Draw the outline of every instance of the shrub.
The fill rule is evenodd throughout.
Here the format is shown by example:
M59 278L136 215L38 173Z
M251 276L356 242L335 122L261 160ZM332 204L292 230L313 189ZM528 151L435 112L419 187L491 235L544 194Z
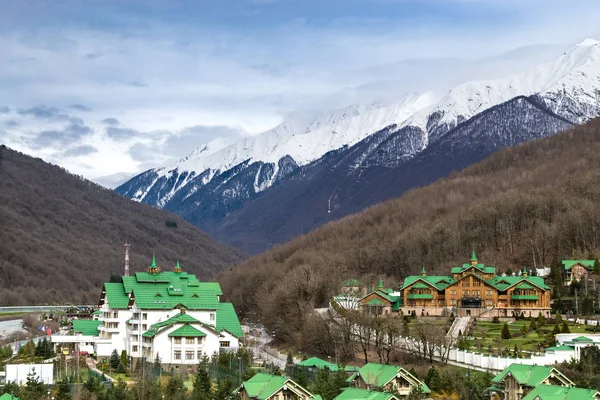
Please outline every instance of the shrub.
M501 332L501 338L507 340L512 338L508 324L508 323L505 322Z

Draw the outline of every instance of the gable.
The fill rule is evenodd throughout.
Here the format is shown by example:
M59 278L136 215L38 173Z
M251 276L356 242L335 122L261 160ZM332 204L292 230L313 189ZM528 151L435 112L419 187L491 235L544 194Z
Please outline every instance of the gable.
M364 305L379 306L387 306L391 305L392 302L386 298L381 294L377 292L372 292L366 296L361 299L360 298L360 303Z

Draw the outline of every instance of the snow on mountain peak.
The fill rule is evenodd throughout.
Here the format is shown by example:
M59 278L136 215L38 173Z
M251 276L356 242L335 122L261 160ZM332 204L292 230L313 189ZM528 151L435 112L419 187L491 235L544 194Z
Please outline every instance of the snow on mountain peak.
M600 44L600 41L597 40L592 38L586 38L581 42L576 45L579 46L586 47L593 46Z

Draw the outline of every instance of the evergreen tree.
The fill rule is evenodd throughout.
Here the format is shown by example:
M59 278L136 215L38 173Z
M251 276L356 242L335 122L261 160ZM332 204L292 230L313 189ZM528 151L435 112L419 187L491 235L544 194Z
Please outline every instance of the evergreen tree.
M440 386L442 385L441 378L439 374L439 373L435 367L430 367L428 371L427 377L425 378L425 382L432 392L437 392L441 391L442 387Z
M563 268L562 264L559 260L555 259L551 263L549 280L553 289L552 293L558 297L562 297L565 291L563 277Z
M120 357L120 361L123 366L126 367L128 364L128 359L126 350L122 350Z
M306 388L308 384L308 379L307 381L306 375L304 371L304 367L298 366L296 370L296 375L295 373L294 381L304 388Z
M538 326L542 326L546 323L545 318L541 312L539 312L538 315Z
M207 369L207 364L206 360L202 360L204 361L198 365L191 396L191 400L208 400L212 398L212 386L210 378Z
M506 340L511 339L511 335L509 327L507 323L506 322L503 326L501 333L501 338Z
M559 323L557 322L554 327L553 331L552 332L553 335L559 334L561 331L561 329Z
M570 333L570 330L568 326L567 321L563 321L562 324L561 334L562 333Z
M561 317L560 311L557 311L557 312L555 316L555 321L556 323L560 323L564 320L562 320L562 315Z
M172 400L185 400L187 392L182 379L178 374L169 378L167 385L165 389L165 398Z
M330 383L329 370L325 368L320 368L317 372L315 381L313 383L311 392L316 394L320 394L323 400L332 400L335 396L331 397L334 393L332 390Z
M32 368L32 371L27 375L26 384L21 393L21 400L38 400L43 398L46 394L46 386L41 382L39 380L34 368Z
M118 369L120 362L120 358L118 353L116 349L114 349L111 354L109 364L110 362L110 367L111 367L113 371L116 371Z
M288 352L286 360L286 366L290 366L294 365L294 361L293 356L291 352L292 351Z
M406 398L406 400L418 400L425 399L425 395L422 390L420 386L413 386L409 394Z
M57 395L56 399L59 400L71 400L70 390L70 386L65 378L57 383Z
M35 356L38 357L43 356L44 351L43 342L42 340L41 340L37 342L37 343L35 351ZM45 337L44 340L46 340Z
M227 400L231 398L234 387L233 383L229 375L223 379L218 381L218 388L216 394L215 392L214 400Z

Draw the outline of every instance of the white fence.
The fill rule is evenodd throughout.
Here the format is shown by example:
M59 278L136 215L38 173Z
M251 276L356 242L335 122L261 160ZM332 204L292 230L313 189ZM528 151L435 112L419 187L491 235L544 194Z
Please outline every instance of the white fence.
M54 370L54 364L6 364L6 383L13 382L22 385L26 383L28 375L34 373L38 380L38 381L48 385L54 384L53 374Z

